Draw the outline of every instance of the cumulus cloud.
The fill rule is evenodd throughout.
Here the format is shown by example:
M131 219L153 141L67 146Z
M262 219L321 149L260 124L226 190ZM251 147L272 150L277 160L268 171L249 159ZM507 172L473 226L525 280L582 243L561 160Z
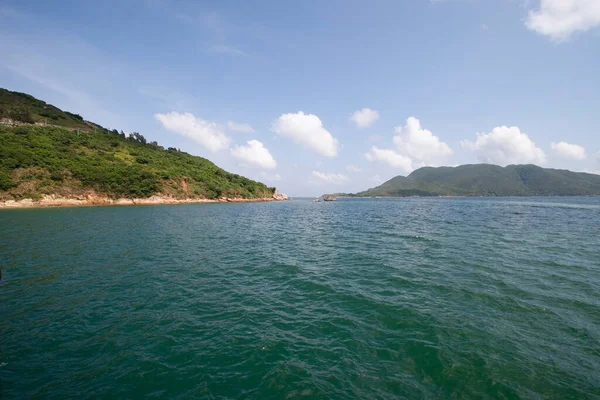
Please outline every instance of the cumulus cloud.
M324 173L316 171L312 171L312 176L324 182L330 183L333 184L341 184L348 181L349 179L345 176L341 174L329 173Z
M349 172L355 172L353 173L360 172L361 172L361 168L358 167L354 165L351 164L346 166L346 170Z
M374 145L365 155L366 159L372 162L382 162L392 167L401 169L408 173L412 172L416 168L428 165L439 165L443 163L446 158L452 154L452 150L448 144L442 141L430 131L421 127L421 123L416 117L409 117L404 126L397 126L395 129L396 134L393 139L394 144L396 145L396 149L381 149Z
M584 147L578 145L572 144L563 141L558 143L551 143L551 147L554 152L560 157L564 159L583 160L587 158L586 152Z
M231 150L231 154L238 159L260 167L266 169L272 169L276 168L276 162L270 153L268 149L264 147L263 143L257 140L251 140L247 142L247 146L237 146Z
M481 162L497 164L501 165L534 163L535 164L544 164L546 160L544 152L539 148L535 144L525 133L522 133L518 127L509 127L503 126L494 128L491 133L477 133L477 138L475 142L465 141L461 142L462 147L476 153Z
M169 131L183 135L192 139L211 152L216 152L225 149L229 147L230 140L216 123L196 118L192 113L186 113L171 112L167 114L155 114L154 118L158 120Z
M530 10L526 22L527 28L540 34L548 36L554 40L561 41L568 39L570 35L576 32L584 32L600 24L600 1L596 0L540 0L540 7L538 11Z
M447 157L454 153L447 143L443 142L429 130L422 128L420 121L414 117L409 117L404 126L399 126L395 128L396 135L392 138L397 149L383 149L373 146L370 151L365 154L366 159L372 162L382 162L387 164L392 167L401 169L408 173L412 172L415 167L419 167L427 165L441 165Z
M393 150L387 149L381 149L375 146L373 146L369 152L365 153L365 157L368 161L375 162L381 162L386 164L394 168L399 168L406 172L412 172L413 168L411 158L400 154Z
M445 158L453 153L448 144L442 141L430 131L422 128L419 120L414 117L408 117L405 127L395 127L396 135L393 140L397 147L399 153L416 160L424 164L440 164Z
M322 122L316 115L310 114L305 114L301 111L297 113L282 114L278 119L273 122L272 129L275 133L288 138L297 144L304 146L322 155L330 157L335 157L339 151L339 142L323 126Z
M245 123L238 123L231 121L230 120L227 124L228 129L231 131L242 133L254 133L255 129L249 124Z
M364 128L368 127L372 124L379 119L379 113L375 110L368 108L364 108L357 111L352 114L350 118L359 128Z
M375 182L376 183L381 183L382 181L382 179L379 174L374 175L371 179L371 181Z

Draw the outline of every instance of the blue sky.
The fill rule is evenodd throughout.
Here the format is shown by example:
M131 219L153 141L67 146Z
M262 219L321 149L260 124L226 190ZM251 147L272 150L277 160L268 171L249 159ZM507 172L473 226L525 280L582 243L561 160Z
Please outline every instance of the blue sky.
M325 192L365 190L397 175L406 175L420 166L489 162L503 165L522 163L600 173L600 2L596 0L505 0L307 1L218 1L132 0L104 2L3 0L0 5L0 86L30 94L107 127L139 132L167 147L174 147L208 158L221 167L264 182L294 196L317 195Z

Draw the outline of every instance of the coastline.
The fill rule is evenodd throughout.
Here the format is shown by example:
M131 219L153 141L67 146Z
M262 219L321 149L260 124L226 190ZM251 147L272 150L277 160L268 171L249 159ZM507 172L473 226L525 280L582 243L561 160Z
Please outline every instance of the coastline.
M258 198L252 199L223 197L216 199L196 199L192 198L178 199L172 197L156 195L146 198L124 198L112 199L108 197L95 195L81 196L74 198L63 197L51 195L44 195L40 200L26 199L0 201L0 209L46 208L59 207L82 207L105 206L121 206L175 204L223 203L267 202L274 201L284 201L289 199L284 195L279 195L267 198Z

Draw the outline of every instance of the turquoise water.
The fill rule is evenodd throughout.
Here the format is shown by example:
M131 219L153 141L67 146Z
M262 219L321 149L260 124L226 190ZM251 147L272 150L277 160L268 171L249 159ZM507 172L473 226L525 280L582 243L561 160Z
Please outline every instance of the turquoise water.
M226 399L313 398L317 399L474 398L586 399L600 397L600 198L529 199L347 199L332 203L292 202L21 210L0 210L0 266L4 275L0 287L0 398L189 398Z

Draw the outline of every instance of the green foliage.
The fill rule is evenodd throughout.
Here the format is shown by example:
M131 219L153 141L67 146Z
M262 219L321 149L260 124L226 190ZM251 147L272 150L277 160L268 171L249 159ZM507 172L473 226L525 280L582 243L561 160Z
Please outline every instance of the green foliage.
M85 130L102 129L102 128L87 122L79 115L65 112L54 106L50 105L27 94L18 92L14 92L0 88L0 118L10 118L17 121L26 123L43 122L54 125Z
M175 149L166 150L154 143L144 143L143 136L138 134L129 139L123 138L120 133L101 130L90 132L76 132L57 127L27 126L12 127L0 125L0 192L10 191L19 183L35 181L38 188L47 187L47 192L55 185L72 185L80 189L90 188L115 198L121 197L140 198L162 193L178 197L194 197L214 199L221 196L251 198L271 197L273 189L263 184L223 170L204 158L193 156ZM185 180L187 192L182 187Z
M204 158L193 156L173 148L166 150L155 141L149 143L142 134L135 132L127 137L123 131L108 130L96 124L84 120L80 115L66 112L26 94L0 89L0 118L9 117L25 123L46 122L47 126L26 125L14 127L0 125L0 197L39 197L57 190L70 194L91 189L108 196L138 198L161 194L184 198L216 198L220 196L250 198L271 197L274 189L235 174L228 173Z
M9 174L9 171L4 169L0 169L0 191L7 191L16 186L16 184L11 178Z
M418 169L407 177L399 176L392 179L375 188L355 194L360 197L379 196L480 196L505 196L600 195L600 176L586 173L576 173L564 170L546 169L533 165L512 165L505 168L493 165L483 164L454 167L426 167Z
M137 132L132 132L128 137L129 140L143 144L147 144L147 141L145 137L139 133Z
M34 123L33 117L32 116L28 109L24 107L20 107L18 108L14 108L9 111L9 118L10 118L16 121L26 123Z
M78 114L74 114L67 111L65 111L65 115L66 114L75 119L80 121L84 121L83 120L82 116Z

